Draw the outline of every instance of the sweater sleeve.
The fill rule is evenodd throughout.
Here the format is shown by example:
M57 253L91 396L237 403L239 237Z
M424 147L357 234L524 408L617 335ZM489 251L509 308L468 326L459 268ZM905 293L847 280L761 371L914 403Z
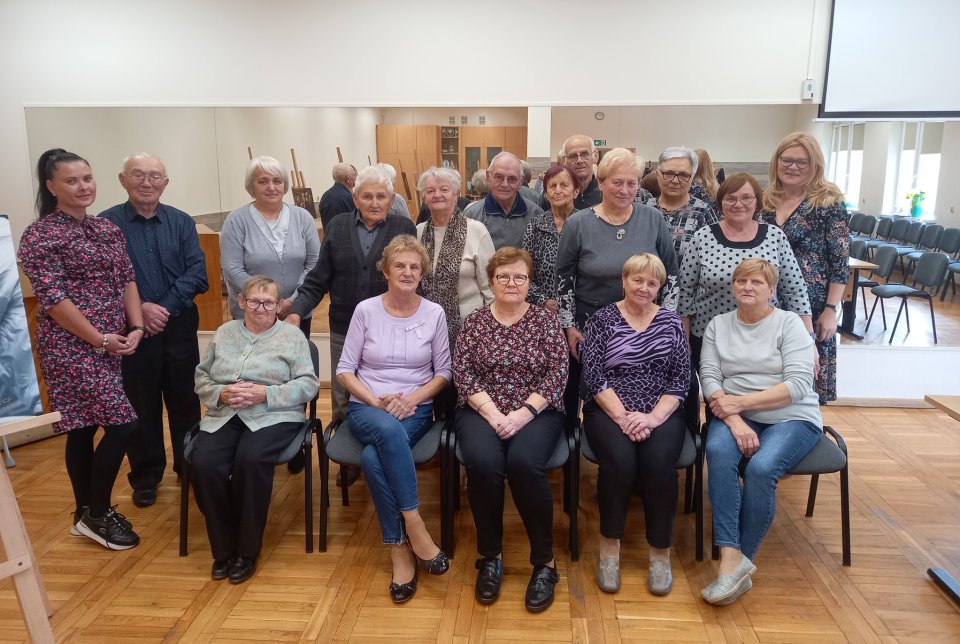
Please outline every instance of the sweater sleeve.
M266 386L266 406L268 410L285 409L307 403L317 394L319 387L319 381L314 369L307 340L300 331L291 327L283 330L286 336L284 344L287 355L281 356L271 356L267 359L282 360L288 364L290 372L290 379L286 382L279 384Z
M243 244L245 233L245 222L242 221L243 217L242 211L237 210L229 214L221 229L220 238L221 264L224 279L234 292L240 293L244 285L252 276L245 268L245 250Z
M838 201L826 209L825 216L827 255L826 279L831 283L846 284L850 276L849 261L849 215L842 200Z
M541 283L537 278L540 276L538 266L534 266L533 274L531 277L527 301L541 307L548 298L546 295L546 285ZM527 225L522 239L521 248L527 251L536 262L537 254L534 249L535 243L535 222L531 220Z
M434 377L442 377L446 379L448 383L452 381L451 354L450 356L449 335L444 314L441 309L436 317L435 324L431 340L431 351Z
M331 224L331 229L320 246L317 260L314 266L305 275L300 286L295 293L291 312L302 317L310 314L329 290L330 282L333 272L332 244L330 240L334 234L336 218Z
M543 378L539 386L534 386L533 391L543 396L553 408L564 412L563 394L567 383L569 366L567 346L563 332L556 317L544 309L538 309L541 314L539 318L543 329L543 338L542 347L547 363Z
M721 316L716 316L707 325L702 342L699 369L700 381L703 397L708 400L712 394L719 390L722 390L723 378L716 338L717 334L718 321Z
M195 369L195 390L201 403L209 409L217 409L224 406L220 401L220 395L225 385L217 382L211 377L211 369L216 359L218 343L222 337L222 333L218 330L211 341L204 357Z
M354 311L344 342L339 364L334 367L337 375L341 373L356 373L362 361L364 343L367 332L367 322L364 307L358 306Z
M801 401L813 390L814 382L813 366L814 356L812 349L813 341L807 333L802 322L796 315L786 313L782 329L782 336L780 340L780 345L783 367L783 382L790 392L792 402L796 403Z
M704 227L694 234L692 242L684 254L678 280L678 295L676 313L682 317L692 317L695 312L695 298L697 285L699 281L699 272L700 266L699 255L701 243L704 238L701 231L709 231L709 227Z
M207 277L205 256L199 244L199 238L193 220L180 224L178 233L184 268L183 273L178 276L167 292L160 298L158 303L166 308L171 315L176 316L185 308L189 306L196 295L207 292L209 286Z
M466 318L462 324L454 347L453 368L453 377L461 403L474 394L484 389L472 362L472 358L475 354L475 348L482 339L477 314L482 313L483 309L479 309Z
M604 307L592 317L584 346L582 358L584 386L589 393L591 398L609 388L604 367L604 359L611 330L611 315L609 315L608 307Z
M18 253L23 271L29 279L41 311L45 312L63 300L68 299L68 294L65 283L65 270L61 261L61 254L55 243L48 238L39 227L39 223L34 223L28 227L21 237Z
M571 217L566 223L561 234L556 263L556 269L558 281L557 297L558 309L558 318L562 328L574 327L576 318L575 290L576 286L580 249L579 220L575 217Z
M672 316L673 320L665 332L673 335L672 341L673 349L668 359L667 370L667 377L664 387L664 393L674 396L681 401L685 400L690 387L690 356L689 347L683 329L682 324L678 318Z
M299 288L303 283L306 277L315 266L319 257L320 245L319 236L313 218L305 211L301 211L301 230L304 238L305 250L305 257L303 270L300 275L297 283L298 287L291 297L291 301L295 301L299 294Z
M485 226L482 226L482 229L478 244L476 262L476 278L483 301L483 305L486 306L492 303L494 298L487 273L487 267L495 251L491 237Z

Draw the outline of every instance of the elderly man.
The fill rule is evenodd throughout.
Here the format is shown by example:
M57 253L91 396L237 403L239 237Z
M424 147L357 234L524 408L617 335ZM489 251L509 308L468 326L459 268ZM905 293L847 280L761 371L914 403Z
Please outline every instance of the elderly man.
M140 508L156 502L156 491L166 468L162 413L166 404L173 454L173 468L179 475L183 462L183 445L186 432L200 420L200 403L194 388L194 370L199 361L197 338L199 314L192 298L208 290L205 257L200 248L194 220L187 214L159 201L169 181L162 161L153 155L139 154L126 158L119 180L128 195L128 200L105 211L100 216L113 222L124 234L128 254L132 260L143 311L145 335L135 354L122 357L124 388L139 418L137 429L130 439L127 452L131 468L128 478L133 490L133 503Z
M333 186L322 195L319 203L320 217L324 230L326 230L330 221L340 213L352 211L354 207L352 191L357 174L357 170L352 164L339 163L333 166L332 175L335 182Z
M521 160L510 152L501 152L493 158L485 174L490 190L486 197L469 205L463 213L468 217L479 221L486 226L496 249L507 246L521 247L526 225L544 211L533 202L523 198L518 192L522 178Z
M598 182L594 174L594 166L598 161L598 155L592 139L586 135L578 134L572 136L565 140L561 151L563 161L575 178L579 194L574 198L574 210L580 210L594 206L602 202L602 195L600 191ZM540 206L545 210L550 208L545 191L540 198Z

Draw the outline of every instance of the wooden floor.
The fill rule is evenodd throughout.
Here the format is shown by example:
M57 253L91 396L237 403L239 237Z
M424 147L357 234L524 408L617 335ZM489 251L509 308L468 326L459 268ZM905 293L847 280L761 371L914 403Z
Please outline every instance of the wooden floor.
M632 508L622 552L623 589L616 596L599 592L593 579L598 521L595 497L596 468L584 462L580 503L582 558L572 563L566 553L567 517L555 509L556 554L562 578L554 605L542 615L529 615L521 601L529 572L525 534L510 501L507 505L504 587L499 602L487 608L473 601L475 534L466 496L456 521L457 552L450 571L442 577L423 576L416 598L395 608L388 599L389 561L363 480L352 489L352 505L342 508L338 496L332 500L329 552L308 554L303 551L303 479L278 468L264 547L256 577L239 586L209 580L210 558L201 515L191 508L189 557L178 557L178 489L172 473L165 478L156 506L139 510L132 505L123 469L114 498L142 535L141 546L116 554L68 531L72 499L63 461L64 438L56 437L14 449L17 466L9 470L55 611L51 621L58 642L402 641L407 642L526 641L896 642L960 642L960 612L926 579L925 568L939 565L960 577L960 424L937 410L826 407L825 420L845 436L851 452L853 567L841 566L837 475L822 476L816 515L809 519L803 516L808 477L794 477L781 483L777 518L757 558L754 589L728 608L714 608L699 599L699 590L715 576L715 563L694 561L692 515L677 514L673 593L662 599L645 590L646 552L639 501ZM11 584L0 584L0 642L26 641ZM438 467L419 471L422 511L434 536L439 539ZM555 498L559 498L560 478L555 474Z

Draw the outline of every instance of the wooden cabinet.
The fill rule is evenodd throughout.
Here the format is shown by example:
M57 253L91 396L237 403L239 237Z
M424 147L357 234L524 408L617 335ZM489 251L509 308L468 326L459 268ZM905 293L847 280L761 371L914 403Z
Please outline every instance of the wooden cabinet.
M397 178L393 190L405 199L409 210L415 219L419 207L419 202L416 192L416 181L423 169L440 164L440 127L435 125L396 125L386 124L377 126L377 157L379 162L388 163L397 170Z

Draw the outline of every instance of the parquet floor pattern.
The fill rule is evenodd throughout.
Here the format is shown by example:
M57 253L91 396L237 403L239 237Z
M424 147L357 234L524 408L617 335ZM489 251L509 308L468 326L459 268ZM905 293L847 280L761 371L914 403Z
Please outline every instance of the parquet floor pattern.
M826 408L825 419L846 437L851 455L853 567L840 565L838 476L822 476L815 517L803 517L809 477L796 477L781 482L777 517L757 559L754 589L728 608L714 608L699 599L699 590L715 576L715 563L694 561L693 515L679 514L675 529L674 589L665 599L651 596L645 588L647 558L640 501L632 507L622 551L622 590L614 596L599 592L593 578L598 525L594 466L583 463L580 504L581 561L570 562L566 547L567 517L559 510L560 475L555 473L555 549L562 578L553 607L538 616L526 613L521 600L530 571L525 533L511 502L507 502L504 585L499 602L485 608L473 600L475 535L466 494L455 522L457 549L450 571L444 577L421 576L419 592L410 603L396 608L389 600L390 563L363 480L351 489L351 504L344 508L332 486L328 553L303 553L303 479L278 468L263 551L256 577L239 586L209 580L210 558L201 515L192 507L188 557L177 556L179 491L172 473L165 478L156 506L137 510L129 500L130 490L122 471L114 497L142 535L142 545L119 554L68 533L72 496L63 463L63 438L57 437L15 449L16 467L9 470L55 612L50 621L59 642L382 642L669 642L960 642L960 612L926 579L925 568L940 565L960 577L960 424L937 410ZM11 583L0 584L0 642L27 641ZM439 539L439 467L419 471L423 513L434 536Z

